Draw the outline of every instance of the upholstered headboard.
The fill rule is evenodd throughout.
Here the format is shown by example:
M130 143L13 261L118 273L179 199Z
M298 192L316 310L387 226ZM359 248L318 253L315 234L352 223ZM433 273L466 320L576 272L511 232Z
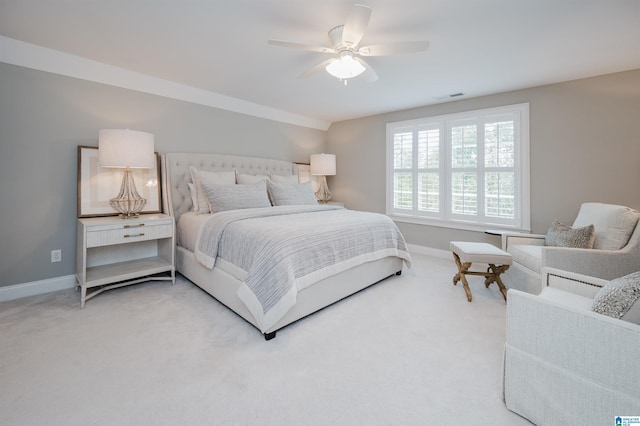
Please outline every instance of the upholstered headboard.
M215 154L187 153L167 153L161 155L162 188L163 196L163 211L175 217L176 224L181 214L188 212L192 205L191 199L187 183L191 182L189 166L193 165L200 170L213 171L224 171L235 170L239 173L255 175L265 174L286 175L298 175L297 164L291 162L262 158Z

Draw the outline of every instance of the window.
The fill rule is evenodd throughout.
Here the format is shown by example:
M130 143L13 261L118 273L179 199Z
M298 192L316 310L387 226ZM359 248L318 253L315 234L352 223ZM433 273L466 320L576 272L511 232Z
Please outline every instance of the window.
M440 226L482 230L492 227L530 230L529 195L529 120L528 103L387 124L387 213L396 220Z

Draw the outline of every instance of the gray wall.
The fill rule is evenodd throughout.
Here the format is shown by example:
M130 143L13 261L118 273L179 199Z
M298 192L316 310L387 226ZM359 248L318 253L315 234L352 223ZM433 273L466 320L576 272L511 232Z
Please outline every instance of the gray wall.
M328 179L335 199L354 209L385 212L385 124L389 122L523 102L530 102L531 135L532 227L534 232L544 233L553 219L572 222L581 201L598 201L622 204L640 208L640 133L636 130L640 115L640 70L633 71L436 105L336 123L326 132L304 128L165 98L0 63L0 286L4 286L73 274L75 270L76 178L77 168L76 150L78 145L97 146L97 133L100 128L129 128L153 132L156 138L156 150L160 152L182 151L227 153L307 162L311 153L328 152L337 154L337 175ZM451 239L498 242L482 233L416 225L398 224L409 242L446 250ZM50 263L50 249L63 249L63 263Z
M97 146L97 131L102 128L128 128L155 133L156 151L161 152L205 152L255 156L308 163L310 154L326 151L326 132L281 123L170 99L0 63L0 286L4 286L75 274L75 264L77 145ZM62 263L50 263L51 249L63 249Z
M640 70L625 72L424 107L335 123L328 130L328 152L337 155L337 174L329 182L335 200L344 201L349 208L380 212L385 212L385 171L386 123L471 110L526 102L530 103L531 226L534 233L545 233L554 219L571 224L582 202L593 201L620 204L640 209ZM398 223L408 242L438 249L447 249L450 240L486 241L498 244L498 238L475 232L402 223Z

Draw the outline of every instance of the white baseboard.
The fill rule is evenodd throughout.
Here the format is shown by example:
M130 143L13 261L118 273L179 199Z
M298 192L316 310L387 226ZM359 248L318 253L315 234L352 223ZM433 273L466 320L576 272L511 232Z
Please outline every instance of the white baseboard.
M407 244L407 249L408 247L410 253L413 253L425 255L451 260L453 259L452 256L451 251L433 248L419 245L411 244Z
M0 288L0 302L12 300L35 295L43 294L55 291L74 288L76 285L76 279L75 275L67 275L43 280L1 287Z
M69 275L58 277L42 280L8 286L0 287L0 302L6 301L62 290L74 288L76 285L76 280L75 275ZM432 256L452 260L450 251L438 249L419 245L407 244L410 253Z

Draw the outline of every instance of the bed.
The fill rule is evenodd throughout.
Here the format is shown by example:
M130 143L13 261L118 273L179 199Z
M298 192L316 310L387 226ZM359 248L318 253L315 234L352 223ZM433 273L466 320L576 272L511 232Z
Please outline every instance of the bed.
M257 328L267 340L274 338L279 329L395 274L400 275L404 264L409 265L411 259L401 233L387 216L375 213L349 211L339 206L325 205L283 205L199 214L192 211L198 200L191 197L193 169L219 175L232 171L237 179L268 176L283 182L298 182L298 165L287 161L250 157L215 154L181 153L161 154L163 210L176 219L176 270L188 279ZM298 259L294 266L305 270L290 272L291 265L281 267L272 259ZM335 260L336 252L353 251L364 245L368 247L367 252L353 253L347 259ZM332 264L306 265L308 259L332 259ZM383 237L364 235L369 228L379 230ZM262 270L255 272L247 264L263 264ZM276 234L283 234L277 244L269 245ZM262 287L279 296L263 295ZM255 235L258 239L247 244L246 239ZM307 235L313 229L323 231ZM236 261L231 257L235 255L243 258ZM254 185L241 185L248 190ZM252 251L246 247L260 247Z

